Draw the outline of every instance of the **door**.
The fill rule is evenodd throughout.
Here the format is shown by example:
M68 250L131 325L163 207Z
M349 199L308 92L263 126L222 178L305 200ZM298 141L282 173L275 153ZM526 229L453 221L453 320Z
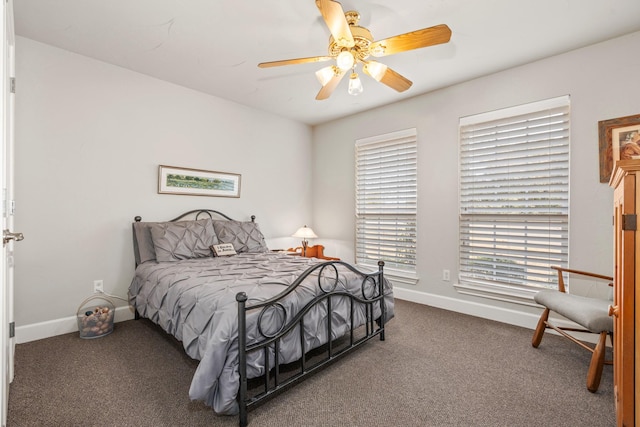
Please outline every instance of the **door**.
M13 176L14 94L15 90L14 67L14 51L15 43L13 21L13 0L3 1L3 18L0 24L2 28L1 61L0 72L2 76L2 102L0 106L0 119L2 119L2 130L0 134L2 149L2 160L0 164L0 179L2 191L2 227L3 233L2 256L0 263L0 283L1 287L0 298L0 340L2 347L0 354L0 361L2 368L0 393L3 395L0 407L0 422L2 426L6 425L8 405L9 384L13 379L13 360L15 345L13 315L13 242L22 239L21 233L12 233L13 227L14 199Z

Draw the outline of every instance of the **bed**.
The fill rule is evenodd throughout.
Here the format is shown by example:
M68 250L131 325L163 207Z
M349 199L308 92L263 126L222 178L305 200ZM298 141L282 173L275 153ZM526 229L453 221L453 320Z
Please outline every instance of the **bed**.
M392 285L384 277L382 260L376 271L365 273L342 261L324 261L269 250L254 216L250 221L237 221L215 210L203 209L188 212L166 222L144 222L137 216L133 225L133 241L136 269L128 292L130 304L135 308L136 316L149 319L181 342L187 354L199 362L190 387L189 398L205 402L218 414L238 415L240 426L248 425L247 413L250 409L353 351L373 338L385 339L385 323L394 316ZM233 254L226 256L212 256L226 247Z

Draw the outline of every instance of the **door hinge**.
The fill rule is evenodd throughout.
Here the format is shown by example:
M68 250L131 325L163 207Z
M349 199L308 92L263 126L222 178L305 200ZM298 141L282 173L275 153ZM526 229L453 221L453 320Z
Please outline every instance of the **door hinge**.
M11 77L10 80L10 92L15 94L16 92L16 81L15 77Z
M15 337L15 322L11 322L9 325L9 338L11 338Z
M635 214L626 214L622 215L622 230L629 231L636 231L637 229L637 215Z

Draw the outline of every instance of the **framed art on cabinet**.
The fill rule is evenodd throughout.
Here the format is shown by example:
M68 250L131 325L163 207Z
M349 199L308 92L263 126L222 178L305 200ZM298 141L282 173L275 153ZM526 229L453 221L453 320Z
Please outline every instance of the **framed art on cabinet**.
M158 194L165 194L197 195L202 196L233 197L240 198L240 193L241 175L239 174L204 170L188 168L160 165L159 168Z
M623 159L640 158L640 115L635 115L606 120L598 121L599 133L599 150L600 172L600 182L605 183L609 182L615 161Z

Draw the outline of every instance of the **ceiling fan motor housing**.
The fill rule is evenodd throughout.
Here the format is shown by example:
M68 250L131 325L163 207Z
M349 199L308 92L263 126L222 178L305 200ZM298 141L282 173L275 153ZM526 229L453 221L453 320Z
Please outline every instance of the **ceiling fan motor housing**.
M347 11L345 15L355 43L351 48L340 45L331 35L329 41L329 56L336 57L343 51L351 51L356 62L366 60L370 54L369 48L373 41L373 37L368 29L357 25L360 17L359 13L355 11Z

